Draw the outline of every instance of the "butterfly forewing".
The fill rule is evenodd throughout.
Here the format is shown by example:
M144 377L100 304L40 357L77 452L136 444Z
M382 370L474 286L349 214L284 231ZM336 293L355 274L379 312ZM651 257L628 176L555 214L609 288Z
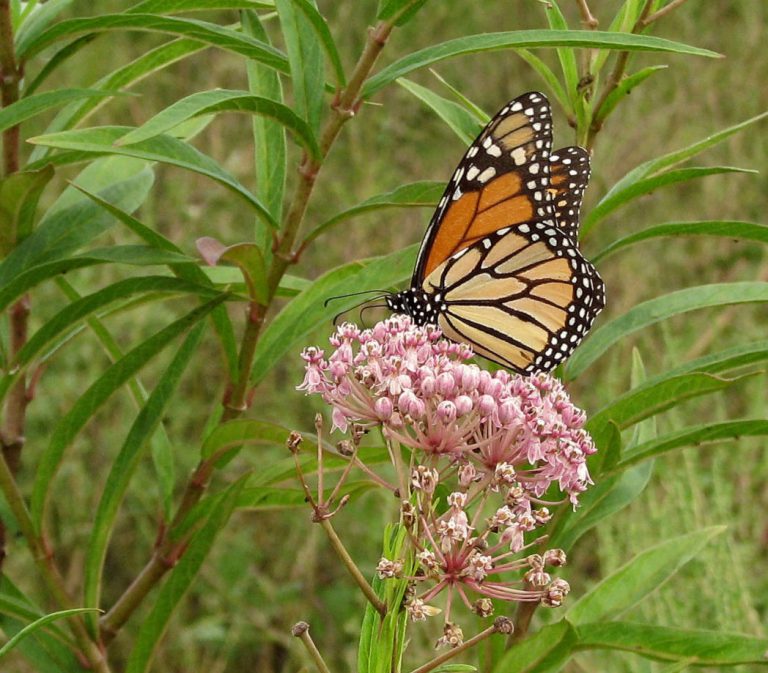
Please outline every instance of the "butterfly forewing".
M489 123L467 151L451 179L429 225L419 254L413 279L413 286L417 286L445 260L503 227L553 215L552 201L548 199L549 177L549 157L552 141L550 106L543 94L531 92L517 98L506 105Z
M580 211L585 190L590 177L590 159L589 152L584 148L572 146L559 149L552 153L549 159L550 173L550 186L547 191L554 208L555 221L558 227L575 242L578 238Z

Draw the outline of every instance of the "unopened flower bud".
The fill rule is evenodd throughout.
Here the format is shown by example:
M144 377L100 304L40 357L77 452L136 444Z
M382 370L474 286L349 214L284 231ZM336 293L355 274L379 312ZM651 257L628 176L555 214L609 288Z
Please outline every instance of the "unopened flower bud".
M436 381L434 377L430 376L425 376L422 380L421 378L420 388L422 396L428 399L434 396L436 389Z
M437 416L440 421L446 425L453 423L456 419L457 415L457 410L456 406L452 401L444 400L437 406Z
M487 395L482 395L478 401L477 407L479 412L482 417L486 417L491 416L496 409L497 405L495 399L491 395L485 394Z
M380 397L374 404L374 410L379 420L385 422L391 418L393 411L393 406L391 400L386 397Z
M465 395L460 395L455 398L454 403L455 403L458 417L464 416L471 412L473 408L473 404L472 400L469 396Z
M448 397L452 396L455 390L455 382L453 376L445 371L437 377L436 386L437 392L444 397Z

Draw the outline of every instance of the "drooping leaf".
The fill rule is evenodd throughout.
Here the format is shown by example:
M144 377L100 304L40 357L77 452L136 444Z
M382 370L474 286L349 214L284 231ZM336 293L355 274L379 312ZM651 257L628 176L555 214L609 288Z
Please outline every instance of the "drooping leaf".
M619 208L642 196L649 194L662 187L714 175L726 173L756 173L752 170L721 166L713 167L697 167L671 170L635 181L624 189L620 190L612 189L610 195L603 198L587 215L584 219L581 228L581 235L585 236L602 220Z
M94 608L76 608L63 610L48 614L38 619L24 628L7 641L0 649L0 660L9 653L25 638L31 635L36 631L44 627L51 622L78 614L94 610Z
M24 171L13 173L0 179L0 259L6 256L14 247L31 233L37 204L43 190L55 173L51 166L36 171Z
M310 242L339 223L356 216L379 209L407 207L422 207L435 208L445 188L445 183L436 181L422 181L404 185L391 191L371 197L353 207L341 212L317 226L306 238L306 242Z
M254 95L246 91L217 89L210 91L198 92L177 101L151 118L141 126L127 133L114 143L118 146L126 146L135 144L157 136L166 132L192 117L223 112L240 112L264 116L274 120L283 125L308 152L314 158L319 158L319 149L313 133L305 121L297 116L289 107L268 98Z
M111 226L114 222L113 218L96 204L84 200L76 204L56 212L49 212L40 222L36 229L0 263L0 287L3 287L15 277L26 270L43 263L64 257L81 247ZM150 170L145 170L132 177L114 184L100 193L102 197L127 211L132 211L142 203L153 182L154 176Z
M12 127L45 111L69 102L85 98L120 96L118 91L104 91L89 89L59 89L23 98L12 104L0 110L0 132Z
M478 122L473 114L460 105L441 96L428 89L405 78L399 78L396 82L415 96L429 107L449 126L465 145L469 145L478 134L482 127Z
M756 241L768 244L768 225L739 221L716 221L680 222L674 222L651 226L617 240L612 243L591 258L596 263L627 247L643 241L661 237L692 236L712 236Z
M193 536L188 547L178 563L171 571L170 576L160 588L149 613L142 622L126 665L126 673L146 673L158 644L176 607L193 581L213 545L217 535L226 525L236 505L239 495L249 476L245 475L212 500L212 506L209 515L202 526Z
M701 550L712 538L725 530L725 526L714 526L670 539L643 551L604 579L570 606L566 613L566 618L575 626L596 622L607 622L619 617L670 579L683 566L696 557Z
M564 378L571 381L581 374L613 345L634 332L673 316L704 308L754 302L768 302L768 282L741 282L704 285L680 290L657 297L638 304L621 316L597 328L574 353L564 367Z
M162 135L125 147L119 147L114 144L129 131L131 127L106 126L84 129L80 129L39 136L29 139L30 143L100 155L105 154L114 154L172 165L210 177L241 197L268 223L273 227L277 226L263 204L234 177L226 171L215 161L185 142L167 135Z
M330 271L317 280L309 289L301 293L288 303L263 332L257 347L251 377L253 383L260 381L285 353L292 349L298 349L302 339L324 322L330 326L334 315L359 303L359 297L341 299L330 306L324 306L324 301L328 298L364 288L377 288L388 287L410 277L417 246L411 246L403 250L382 257L350 263Z
M17 44L17 57L28 60L58 40L95 32L122 31L135 30L145 32L158 32L188 38L251 58L282 72L288 72L288 63L285 55L273 47L235 30L207 22L196 20L147 14L104 14L91 17L68 19L55 24L32 39L19 40Z
M627 622L598 622L577 627L578 649L618 649L656 660L668 661L689 660L700 666L730 666L738 664L766 664L765 653L768 648L768 639L719 631L691 630L665 625L655 625Z
M50 491L50 484L57 471L64 452L87 422L104 402L119 388L150 360L162 350L171 344L175 338L199 322L217 305L225 299L227 295L220 295L162 329L132 349L120 360L108 368L83 394L68 412L61 419L53 430L50 441L39 462L31 499L31 513L36 529L41 529L46 501Z
M160 379L133 423L116 458L113 462L94 516L84 566L83 594L86 605L99 606L101 601L101 583L104 561L118 510L133 475L144 454L147 443L160 423L168 403L172 397L190 360L195 353L204 329L204 323L200 323L191 330Z
M567 30L525 30L519 31L473 35L458 38L425 48L401 58L384 68L366 82L362 94L366 98L390 83L412 71L455 56L486 51L522 48L549 47L569 47L668 52L710 57L720 57L715 52L660 38L643 35L621 34L602 31Z
M628 450L617 467L621 469L645 460L659 456L679 448L689 446L698 446L746 437L760 437L768 435L768 420L760 419L741 419L737 420L691 426L661 436L637 445Z

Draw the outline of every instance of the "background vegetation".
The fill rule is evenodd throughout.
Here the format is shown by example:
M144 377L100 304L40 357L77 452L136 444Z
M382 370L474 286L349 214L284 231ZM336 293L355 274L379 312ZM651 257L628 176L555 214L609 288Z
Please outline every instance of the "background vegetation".
M634 502L582 538L571 554L566 574L576 596L654 542L709 525L728 525L687 567L628 614L630 619L767 636L768 580L764 570L768 548L768 458L764 437L745 438L684 449L658 459L650 484ZM316 640L337 670L353 670L363 604L305 509L236 511L174 617L154 661L157 671L295 671L301 657L288 629L299 618L311 622ZM768 110L768 59L764 47L768 8L762 0L716 3L692 0L660 22L654 34L726 54L722 60L639 53L633 67L669 64L625 101L598 137L584 210L587 214L613 184L636 165ZM417 180L446 180L463 151L462 141L430 110L403 88L392 86L377 95L343 131L324 168L306 220L315 224L367 198ZM660 189L609 216L582 244L588 257L612 241L657 223L693 220L746 220L764 223L768 178L766 121L728 138L699 157L698 166L739 166L761 172L713 176ZM647 298L704 283L768 280L768 248L747 241L695 236L643 242L596 263L608 287L608 306L597 324L606 323ZM765 304L747 304L687 313L646 329L618 343L569 389L577 404L594 413L629 386L633 347L640 353L649 377L701 356L765 337L768 320ZM107 403L76 440L55 482L50 521L68 587L80 587L83 556L104 478L136 413L129 394L123 390ZM231 244L252 237L254 214L229 192L202 176L158 164L155 184L136 216L196 257L195 240L206 235ZM136 126L186 94L216 88L247 89L241 59L209 48L147 79L99 110L86 125L121 124ZM30 407L20 484L27 493L51 429L109 361L97 339L85 330L49 362ZM544 4L533 0L429 3L413 22L394 32L380 65L420 47L467 34L544 27ZM342 235L328 236L308 250L292 273L311 279L346 261L388 253L420 240L430 209L381 210L346 222ZM213 341L202 341L203 357L195 357L163 422L174 443L173 470L181 476L195 468L204 420L222 397L221 357ZM120 591L144 564L163 508L152 461L146 460L129 491L107 558L108 591ZM489 113L523 91L543 88L534 71L512 51L465 56L438 64L435 71ZM728 418L766 418L766 375L758 374L716 396L685 402L657 419L659 433ZM83 87L165 41L153 34L116 32L100 36L59 69L56 87ZM310 432L314 405L293 390L303 374L297 351L273 369L259 387L251 415ZM253 188L250 121L246 116L228 114L201 130L193 144ZM396 503L373 491L334 521L369 576L380 554L380 512L396 513ZM361 50L376 2L319 2L347 66ZM151 306L110 317L110 332L124 349L171 321ZM599 650L578 655L566 671L678 671L638 657ZM220 481L283 456L284 448L273 445L246 447ZM36 289L32 325L37 328L65 304L60 287L52 284ZM34 595L37 580L27 557L11 545L4 570ZM109 265L77 272L67 279L83 294L118 278ZM60 169L40 201L43 211L81 167ZM134 615L115 644L117 661L128 651L145 614ZM574 143L574 133L559 109L555 109L555 146ZM114 227L98 240L102 246L136 241L124 228ZM589 6L601 21L609 22L619 2L594 0ZM37 670L19 651L2 664L5 671ZM451 96L429 71L408 75L415 82ZM44 131L53 114L28 121L23 135L28 138ZM166 363L149 366L141 376L150 391ZM75 1L66 14L79 17L93 11L92 3ZM222 25L238 19L232 11L201 15ZM561 2L572 27L580 22L576 2ZM427 648L437 635L425 629L412 646ZM325 325L306 342L323 344L331 325ZM552 50L535 52L554 68L558 60ZM126 3L104 2L99 11L122 10ZM241 308L229 309L239 321Z

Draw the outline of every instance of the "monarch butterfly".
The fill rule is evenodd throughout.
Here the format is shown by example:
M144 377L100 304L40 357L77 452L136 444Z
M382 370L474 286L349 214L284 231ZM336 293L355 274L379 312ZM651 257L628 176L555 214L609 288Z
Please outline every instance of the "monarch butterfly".
M577 247L580 206L590 173L588 151L579 147L567 147L552 153L551 109L545 95L530 91L509 102L493 117L467 151L450 180L424 235L409 290L387 295L386 304L394 312L409 314L417 324L436 323L449 339L470 344L476 353L520 373L546 372L563 362L580 342L605 304L604 284L594 267L583 257Z

